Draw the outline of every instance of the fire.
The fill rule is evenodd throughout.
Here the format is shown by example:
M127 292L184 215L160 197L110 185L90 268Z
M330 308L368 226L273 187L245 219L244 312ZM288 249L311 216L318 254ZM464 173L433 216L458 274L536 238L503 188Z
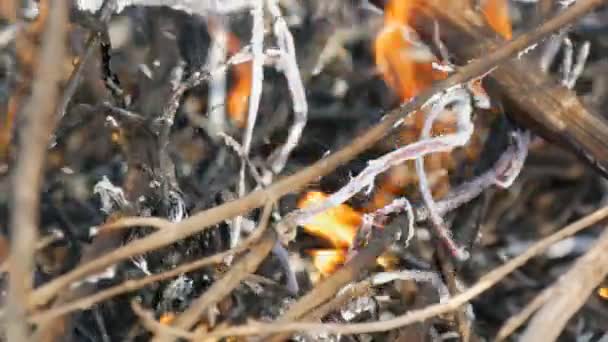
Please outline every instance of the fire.
M433 68L432 63L436 62L436 58L424 48L414 46L416 39L414 31L407 26L415 1L390 0L385 8L384 15L384 26L377 36L374 43L375 60L376 66L387 84L399 94L401 101L406 101L431 85L433 81L445 78L446 74Z
M330 275L346 262L347 255L346 250L340 249L314 249L306 251L312 258L314 267L324 276Z
M352 244L362 220L362 215L348 205L342 204L313 217L303 228L308 233L316 236L329 242L334 248L349 248ZM322 192L314 191L306 194L298 203L299 208L307 207L325 200L328 196Z
M252 83L252 62L246 62L244 63L236 64L233 69L233 84L228 94L227 107L228 113L230 117L237 126L241 128L245 126L248 108L248 100L250 95ZM229 54L236 54L240 49L240 42L237 37L232 34L228 34L228 50Z
M345 263L347 256L347 251L352 245L362 220L362 215L354 209L344 203L315 216L307 223L303 227L304 231L310 234L318 237L330 243L333 249L318 249L308 250L307 252L312 258L313 264L318 271L324 276L331 274L338 268ZM298 208L304 208L321 202L328 197L324 192L312 191L305 194L298 203Z
M484 0L481 9L489 25L499 34L504 38L508 40L512 39L512 30L510 18L509 13L508 0Z
M389 0L384 10L384 24L374 41L375 62L377 69L388 86L396 92L403 103L431 86L434 81L446 78L447 74L433 67L433 63L438 63L437 58L419 42L415 32L408 26L413 14L413 10L419 3L415 0ZM348 259L348 249L351 247L362 220L362 214L347 205L343 204L313 217L303 228L307 233L316 236L330 243L333 249L318 249L306 251L312 256L314 265L322 275L331 274ZM387 204L409 185L418 182L412 165L405 164L393 168L376 193L367 210L372 210L380 208ZM426 157L425 162L435 196L445 195L449 190L449 178L446 170L456 166L450 153L439 153ZM483 7L483 12L492 27L507 39L511 38L511 29L506 0L486 0ZM401 133L401 143L406 144L417 140L425 119L424 113L417 112L407 118L405 128ZM297 203L300 209L325 200L328 196L321 192L309 192ZM437 134L453 130L454 123L449 121L439 122L433 127ZM377 259L380 266L389 267L398 261L389 255Z
M417 40L416 34L409 26L416 10L421 10L425 2L417 0L388 0L384 12L384 25L377 35L374 43L375 61L377 69L388 86L397 93L401 101L406 101L431 86L434 81L445 78L447 73L435 69L431 63L438 63L437 58ZM391 169L388 174L381 182L368 208L370 210L381 208L403 193L407 187L418 182L413 163L407 163ZM451 153L438 153L425 157L426 172L431 178L433 194L440 197L446 194L450 189L448 171L456 165ZM485 0L482 10L491 26L506 38L511 38L511 30L507 0ZM400 144L408 144L418 139L425 120L424 112L416 112L406 118L404 127L400 132ZM438 134L454 130L454 123L445 121L435 123L433 131ZM468 158L475 159L475 143L471 143L465 148ZM471 141L474 142L480 138L475 136Z
M362 222L362 214L348 205L342 204L315 216L307 223L302 227L306 232L310 234L318 237L330 243L332 248L306 250L306 253L311 256L313 265L319 272L321 276L326 276L332 274L349 259L349 250L353 244L358 230ZM329 197L322 192L312 191L305 194L303 198L298 202L298 207L302 208L319 203ZM390 253L386 253L377 258L377 264L386 269L392 269L398 262L398 257Z
M422 43L418 42L415 32L408 25L413 15L413 10L419 3L415 0L406 1L400 0L390 0L385 7L383 27L376 37L374 45L375 59L376 66L388 86L398 94L402 102L407 100L431 86L434 81L445 78L447 74L434 68L432 64L438 62L436 57L426 48L422 48ZM386 179L383 181L370 204L369 209L378 209L389 203L395 197L408 185L416 182L416 177L412 165L406 164L392 169ZM424 113L417 112L407 118L405 128L401 133L401 141L406 144L416 140L424 123L425 117ZM427 165L439 157L434 155L427 158Z

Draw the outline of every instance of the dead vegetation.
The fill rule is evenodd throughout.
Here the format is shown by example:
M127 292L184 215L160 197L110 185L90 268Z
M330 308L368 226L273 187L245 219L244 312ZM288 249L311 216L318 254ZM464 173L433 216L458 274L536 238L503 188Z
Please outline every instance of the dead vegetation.
M30 0L0 2L0 187L0 205L3 336L9 341L237 340L358 341L605 340L608 323L608 233L603 230L607 218L608 122L605 114L608 55L608 8L603 0L552 1L462 0L313 1L273 0L188 1L182 0Z

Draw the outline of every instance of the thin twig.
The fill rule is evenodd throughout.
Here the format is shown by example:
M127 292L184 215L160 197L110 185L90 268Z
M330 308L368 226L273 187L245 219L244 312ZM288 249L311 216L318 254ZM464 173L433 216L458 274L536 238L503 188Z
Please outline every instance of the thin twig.
M277 239L277 235L274 229L266 229L262 237L257 244L251 247L251 251L236 262L222 278L218 280L200 297L190 303L190 307L176 318L172 324L174 327L187 330L191 329L200 319L202 315L208 307L218 302L227 295L245 279L250 274L256 271L258 267L261 263L271 251ZM270 216L272 209L272 203L269 202L265 207L262 217L256 230L263 230L268 226ZM158 332L152 341L158 342L172 340L170 336Z
M209 81L207 119L211 139L217 139L216 133L223 133L226 128L226 110L225 106L226 100L226 90L227 78L225 72L217 72L212 74ZM208 53L206 65L208 70L213 70L218 68L226 62L228 49L228 34L224 24L223 17L218 20L210 19L207 27L212 40Z
M508 319L501 327L496 337L496 341L502 341L508 337L526 322L546 301L550 299L551 295L551 291L547 288L540 293L519 312L513 316Z
M422 129L420 137L422 141L430 139L432 127L437 118L446 111L446 104L456 103L452 111L457 115L457 132L443 137L450 143L452 148L463 146L468 142L473 132L473 125L471 121L472 109L470 96L467 92L460 94L453 94L451 100L443 106L439 108L434 108L430 111ZM424 155L421 154L415 158L415 166L421 195L426 206L428 208L431 225L434 229L435 234L443 244L447 248L451 255L459 260L464 260L468 259L469 255L465 249L458 246L451 236L451 232L443 219L439 214L429 186L426 173L424 169Z
M489 53L483 58L460 68L458 72L425 91L408 103L388 113L384 120L353 140L349 145L302 170L278 181L264 189L257 190L244 197L196 214L182 221L170 231L161 230L141 239L132 242L73 270L45 284L33 291L29 301L32 308L46 303L61 290L73 282L105 268L111 265L139 254L165 246L204 230L227 219L247 212L262 205L269 200L275 201L287 193L297 191L309 183L329 173L372 146L392 130L393 125L406 114L415 110L439 92L479 76L493 69L496 65L509 59L528 46L541 40L562 27L578 19L601 4L606 0L581 0L555 17L547 21L537 29L522 35L506 43L501 47Z
M159 160L162 201L164 214L168 217L169 207L169 192L177 187L177 181L175 175L175 168L169 154L169 148L171 131L174 123L177 110L178 110L180 101L185 92L190 88L182 82L185 66L183 62L179 61L173 69L171 73L170 83L171 89L171 93L168 105L164 109L159 118L160 127L158 140L159 146ZM186 83L194 81L202 81L205 77L199 79L199 73L195 72Z
M279 56L278 65L284 74L287 81L291 96L294 115L293 123L289 130L288 136L284 144L276 151L276 155L272 163L271 168L274 174L279 174L283 169L292 151L298 144L303 130L307 122L308 110L308 105L305 90L298 66L296 56L295 46L292 35L285 20L282 16L277 0L267 0L267 5L274 21L273 29L281 55Z
M401 231L398 224L390 224L381 231L375 231L376 235L371 240L366 247L359 251L353 258L337 271L318 284L309 292L303 296L295 303L280 317L276 321L277 325L285 324L300 319L318 307L332 298L346 285L352 282L361 276L362 272L375 264L377 259L395 239L395 237ZM282 341L286 336L280 335L267 340L271 342Z
M55 120L61 120L65 114L68 106L78 87L82 78L84 66L88 64L101 40L101 34L98 32L91 32L88 38L81 56L79 56L77 63L71 74L67 84L64 89L61 99L55 113ZM99 22L103 25L107 24L109 21L115 8L116 0L105 0L100 11Z
M33 80L32 94L19 115L25 122L19 133L19 156L12 174L11 211L10 225L11 235L9 275L6 309L7 316L6 327L6 339L12 341L28 341L29 329L25 320L30 294L33 288L35 243L38 239L38 233L40 202L40 190L42 186L46 149L54 127L53 111L59 95L59 86L62 76L59 66L64 61L66 54L64 42L67 35L67 26L68 18L66 1L56 0L49 5L50 11L36 70L37 77Z
M443 248L436 248L436 256L439 266L441 272L449 290L450 296L455 296L461 292L457 284L458 280L457 275L457 271L454 266L454 264L450 257ZM467 342L470 340L472 327L471 323L466 313L466 307L461 307L454 314L454 320L457 326L460 336L461 342Z
M262 94L264 75L263 71L265 55L263 50L264 34L264 4L263 0L256 0L250 12L253 18L251 44L251 49L253 58L251 70L252 74L252 79L245 130L243 134L242 149L242 154L237 193L239 198L245 197L246 192L246 185L245 178L247 161L245 160L249 158L254 127L256 122ZM231 227L230 238L230 245L233 246L238 243L241 234L242 216L238 215L235 219Z

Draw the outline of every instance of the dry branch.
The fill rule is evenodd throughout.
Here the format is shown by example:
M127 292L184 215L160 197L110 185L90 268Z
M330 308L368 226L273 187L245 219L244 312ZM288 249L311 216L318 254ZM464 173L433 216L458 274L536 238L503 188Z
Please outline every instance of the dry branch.
M521 342L541 341L555 341L558 337L571 317L583 306L594 289L602 282L608 273L608 230L604 230L597 242L586 254L578 258L570 270L560 277L556 283L539 294L542 298L551 298L535 314L520 339Z
M584 0L578 2L534 31L522 35L490 53L484 58L471 63L461 68L459 72L422 93L410 102L388 113L383 121L352 141L349 145L293 175L283 178L267 188L255 191L244 197L196 214L172 226L170 230L162 230L124 246L85 265L79 267L49 282L33 291L30 297L30 307L33 308L48 302L62 289L90 274L133 256L168 245L174 242L202 231L229 218L243 214L262 205L269 200L274 201L288 193L297 191L309 183L327 174L372 146L392 130L395 123L405 115L420 107L432 97L441 91L487 73L497 65L514 56L520 51L546 37L560 28L573 22L603 3L601 0Z
M59 83L62 77L61 69L56 66L63 63L66 53L64 43L67 32L67 6L64 0L55 0L50 3L50 12L47 26L43 38L44 43L40 53L39 63L35 69L36 77L33 81L32 94L18 117L24 121L19 133L19 157L13 171L10 226L11 230L11 240L9 272L10 272L6 307L7 319L7 339L13 341L28 341L29 332L26 316L34 275L34 260L35 246L38 236L40 190L42 185L46 152L55 121L53 108L57 102Z
M509 336L526 322L546 301L550 299L551 294L548 287L540 293L519 312L513 316L508 319L501 327L496 337L496 341L502 341Z
M572 151L606 176L608 173L608 121L590 112L579 100L574 92L566 88L546 74L537 66L538 62L524 55L506 62L490 74L491 86L504 97L507 113L542 137ZM461 10L455 1L432 0L424 2L428 9L416 17L415 28L425 36L433 37L435 20L440 22L443 41L459 62L465 63L469 60L483 56L499 47L502 40L488 28L480 14L469 9ZM596 0L597 5L607 1ZM462 44L462 42L475 42L471 44Z

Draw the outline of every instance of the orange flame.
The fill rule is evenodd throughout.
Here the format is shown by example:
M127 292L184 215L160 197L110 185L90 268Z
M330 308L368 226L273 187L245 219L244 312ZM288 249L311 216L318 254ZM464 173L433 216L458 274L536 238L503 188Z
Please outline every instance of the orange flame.
M402 102L407 100L431 86L434 81L445 78L447 74L432 67L432 63L437 61L436 57L424 49L414 45L417 38L414 31L407 26L413 16L413 11L420 3L415 0L390 0L385 7L384 26L377 36L374 44L375 62L378 70L389 87L397 92ZM375 195L369 209L378 209L389 203L393 198L403 191L404 187L415 182L416 178L411 165L402 165L392 169L387 178L383 181ZM407 117L406 122L408 129L403 130L402 135L403 143L409 143L417 138L424 122L425 117L423 113L418 112Z
M436 57L419 45L415 32L407 26L412 21L415 10L423 10L424 2L417 0L389 0L385 6L384 25L374 41L375 60L376 66L388 86L396 92L402 101L406 101L432 85L433 81L445 78L447 74L434 68L432 63L437 61ZM417 182L417 177L412 163L407 163L392 168L389 173L381 182L368 209L373 210L383 207L396 197L402 195L407 188ZM446 169L452 169L455 165L452 155L448 153L438 153L425 157L425 164L427 173L435 178L432 188L434 195L441 197L449 191L449 178ZM511 31L506 0L486 0L484 4L488 20L502 34L510 38ZM416 112L406 118L404 127L400 133L400 144L407 144L418 139L425 120L425 115L420 112ZM454 123L446 122L435 122L433 130L437 135L454 129ZM469 145L465 151L470 151Z
M327 276L334 272L348 260L348 250L352 245L358 230L362 222L362 214L348 205L343 204L327 210L315 216L307 223L303 227L306 232L310 234L318 237L330 243L335 248L319 249L312 249L305 252L312 257L313 266L319 271L321 276ZM312 191L305 194L302 199L298 202L298 207L303 208L320 203L329 196L319 191ZM390 254L384 254L377 259L377 264L385 268L389 269L398 263L398 258Z
M415 34L407 25L410 18L415 1L395 0L390 0L385 8L384 26L377 36L374 43L375 60L376 66L387 84L399 95L401 100L406 101L431 85L433 81L445 78L445 73L432 68L432 62L436 62L436 58L424 49L414 46Z
M307 252L312 258L314 267L324 276L330 275L346 262L346 250L342 249L316 249L312 250L308 250Z
M252 62L244 62L246 63L235 64L233 71L233 84L228 94L227 106L228 114L233 121L239 128L243 128L245 126L248 108L248 102L251 90L252 82ZM237 53L240 49L240 42L237 37L229 33L228 36L228 52L232 55Z
M512 29L509 12L508 1L506 0L485 0L482 5L482 11L489 25L499 34L504 38L508 40L512 39Z
M324 276L331 274L346 261L347 249L352 245L362 220L362 215L346 204L342 204L333 208L327 210L315 216L307 223L303 227L304 231L310 234L318 237L330 243L336 249L314 249L306 252L312 257L313 266ZM298 202L298 207L303 208L320 203L325 200L328 196L322 192L316 191L312 191L305 194Z
M361 214L346 204L341 204L315 216L307 223L303 227L306 232L321 238L329 242L333 247L340 248L349 248L352 244L362 220ZM313 191L307 193L298 203L298 207L302 208L319 203L326 199L328 196L321 192Z

